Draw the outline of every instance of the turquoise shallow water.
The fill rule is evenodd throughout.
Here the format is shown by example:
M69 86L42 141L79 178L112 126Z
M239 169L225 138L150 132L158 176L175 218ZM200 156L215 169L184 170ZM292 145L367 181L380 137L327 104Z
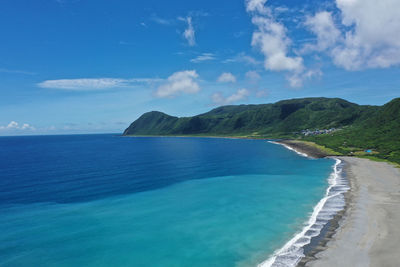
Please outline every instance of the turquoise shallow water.
M54 152L68 144L71 154L64 155L64 160L72 157L66 166L73 164L84 145L97 148L92 151L96 160L100 151L107 148L107 143L122 145L117 149L125 152L106 156L108 164L82 163L80 175L67 168L62 170L54 168L49 174L49 165L41 167L30 162L35 168L25 172L38 181L29 183L30 190L13 185L20 172L18 159L10 160L7 166L1 165L6 178L1 185L0 228L0 266L253 266L265 259L289 240L296 232L300 231L315 206L325 193L328 177L332 170L333 160L325 159L313 160L302 157L282 147L259 140L249 140L156 138L132 140L105 135L73 140L79 143L75 152L68 140L52 140L52 149L47 158L54 157ZM149 169L147 176L140 172L140 178L148 182L133 186L128 182L122 190L114 181L124 178L119 176L122 169L126 180L134 180L142 169L135 167L139 155L134 154L139 152L148 164L158 166L164 164L170 166L159 172ZM33 153L37 148L50 149L33 138L29 142ZM164 174L173 177L188 177L168 183L158 177ZM45 178L42 174L53 175L59 172L65 174L57 176L58 182L49 183L54 177ZM108 179L96 176L97 181L90 180L93 173L103 173ZM84 187L92 182L97 185L96 192ZM35 185L43 193L53 195L45 197L35 193ZM67 180L68 184L68 190L59 189ZM86 191L95 196L90 198L84 195ZM21 191L29 193L24 197L20 196ZM185 152L179 151L181 143ZM113 169L117 176L113 181ZM30 177L22 177L24 182ZM75 190L82 194L81 199ZM123 190L130 186L130 190Z

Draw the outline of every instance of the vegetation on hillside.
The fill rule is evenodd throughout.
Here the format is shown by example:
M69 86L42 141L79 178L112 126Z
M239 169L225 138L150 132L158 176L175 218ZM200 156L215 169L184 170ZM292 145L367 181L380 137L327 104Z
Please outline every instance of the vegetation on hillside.
M339 98L305 98L280 101L273 104L226 106L216 108L206 113L191 117L184 117L180 118L167 115L161 112L152 111L144 114L130 125L125 131L123 135L184 135L207 136L236 136L258 138L290 138L311 141L345 155L356 155L361 156L366 155L400 163L400 98L395 99L383 106L372 106L358 105ZM305 136L300 132L307 129L312 130L337 128L333 133L317 135ZM365 152L369 148L371 152Z
M306 137L303 137L304 140L308 140L332 149L346 155L367 156L376 157L382 159L386 159L390 161L400 163L400 98L397 98L381 107L376 111L368 115L358 122L332 134ZM365 150L371 150L368 152Z

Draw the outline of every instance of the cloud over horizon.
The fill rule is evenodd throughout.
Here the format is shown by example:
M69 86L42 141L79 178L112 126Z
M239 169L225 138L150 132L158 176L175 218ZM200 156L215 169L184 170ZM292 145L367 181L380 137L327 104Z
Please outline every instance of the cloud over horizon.
M136 85L140 84L144 84L158 82L162 81L162 79L154 78L134 78L130 79L116 78L80 78L78 79L64 79L48 80L38 83L37 86L42 88L53 89L58 89L76 91L89 91L102 90L114 88L127 87Z
M35 130L35 127L32 126L26 123L23 123L21 126L18 122L14 121L11 121L8 125L4 126L1 126L0 124L0 130Z

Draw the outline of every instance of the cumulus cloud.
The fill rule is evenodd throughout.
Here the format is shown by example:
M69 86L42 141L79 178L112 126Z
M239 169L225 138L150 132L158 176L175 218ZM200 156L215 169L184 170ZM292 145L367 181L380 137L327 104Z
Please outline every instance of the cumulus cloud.
M5 126L0 126L0 130L34 130L36 129L32 126L26 123L23 123L21 126L18 122L12 121L7 125Z
M324 11L316 13L314 16L307 16L306 18L305 25L310 31L316 35L317 39L317 44L306 44L304 48L305 52L310 51L322 51L332 47L336 44L339 39L341 35L340 31L337 28L334 23L333 17L331 12Z
M212 53L204 53L200 55L195 58L191 59L190 61L194 63L198 63L206 61L215 60L216 58L214 54Z
M286 34L287 30L286 27L275 19L269 7L265 6L267 0L246 0L245 2L247 11L252 17L252 23L256 26L256 30L253 33L251 45L259 50L264 56L264 69L271 71L287 71L291 73L291 76L295 76L298 78L302 77L301 73L303 73L305 69L303 62L303 58L299 56L290 56L289 54L292 41ZM292 83L290 82L291 85L299 86L301 82Z
M13 129L18 128L18 123L14 121L11 121L5 128L9 129Z
M196 43L195 38L195 32L192 21L192 17L189 16L185 18L184 21L186 21L187 25L187 27L183 33L183 37L187 40L189 46L195 46Z
M336 5L339 11L338 18L335 25L333 16L330 12L324 11L316 13L315 15L307 18L305 24L311 32L315 34L317 38L317 44L306 45L305 50L312 48L319 51L325 50L332 58L334 63L338 66L348 70L359 70L367 68L386 68L398 65L400 64L400 18L399 14L400 6L400 2L396 0L336 0Z
M249 95L250 94L248 90L246 89L238 89L235 93L225 98L223 94L219 92L212 95L211 98L214 104L219 105L227 105L246 99Z
M400 64L400 15L399 17L400 3L398 0L382 0L378 1L372 0L336 0L336 5L341 11L343 25L354 28L345 32L345 38L344 43L335 48L332 52L333 57L336 64L350 70L355 70L365 68L385 68Z
M228 72L226 72L222 73L218 78L217 81L223 83L230 83L228 82L234 83L236 82L236 78L232 73Z
M166 82L160 86L158 88L155 93L156 96L161 98L170 97L174 96L181 93L192 94L196 93L200 91L200 87L196 80L199 76L195 70L186 70L184 71L176 72L169 76Z
M288 56L288 49L292 41L286 36L286 29L284 25L274 21L270 18L266 17L256 16L252 20L253 24L257 26L258 30L253 33L252 46L258 48L265 57L264 66L266 70L277 71L303 71L303 59L300 57L292 57Z
M265 7L265 2L266 4L267 0L247 0L245 1L246 7L246 11L249 12L256 12L262 14L266 14L270 12L268 8Z
M347 70L360 70L368 68L386 68L400 65L400 15L399 17L400 4L399 0L334 0L337 11L319 11L314 14L305 17L303 26L316 36L316 41L306 43L300 51L301 54L311 54L315 56L322 52L331 57L334 64ZM251 45L264 55L264 68L269 71L284 71L291 87L301 87L304 81L322 74L321 70L310 70L305 67L303 56L293 54L293 42L288 36L283 20L276 20L276 12L267 5L267 0L245 0L246 11L250 14L252 21L256 28L253 34Z
M76 91L80 91L103 90L113 88L124 87L131 86L139 84L156 82L163 81L157 78L153 79L147 78L134 78L130 79L114 78L83 78L81 79L66 79L48 80L38 83L37 85L42 88L57 89L69 90Z

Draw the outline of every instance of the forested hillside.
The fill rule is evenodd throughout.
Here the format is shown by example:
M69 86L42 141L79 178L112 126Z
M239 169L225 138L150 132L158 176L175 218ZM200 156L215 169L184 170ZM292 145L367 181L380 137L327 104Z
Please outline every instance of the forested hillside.
M235 136L261 138L293 138L311 141L325 146L346 155L365 155L364 150L370 149L369 155L380 158L388 159L400 163L400 97L382 106L374 106L360 105L337 98L304 98L300 99L284 100L273 104L225 106L216 108L206 113L191 117L174 117L161 112L154 111L146 113L136 120L124 131L124 135L171 135L218 136ZM311 135L305 136L301 131L308 130L313 130L335 129L327 134Z

